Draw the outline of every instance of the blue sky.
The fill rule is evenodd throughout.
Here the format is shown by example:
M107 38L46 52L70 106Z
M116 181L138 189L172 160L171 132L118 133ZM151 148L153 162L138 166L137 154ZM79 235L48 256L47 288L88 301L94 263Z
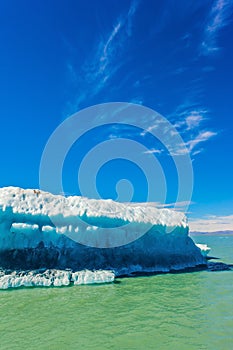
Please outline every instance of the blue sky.
M14 185L29 188L37 188L39 184L39 168L41 156L47 140L58 125L72 114L84 108L100 103L117 101L138 103L154 109L168 119L179 131L191 155L194 172L194 187L190 217L222 222L231 220L233 203L232 163L233 143L232 139L233 123L233 71L232 67L233 57L233 0L195 1L116 0L82 1L9 1L0 2L0 43L1 47L0 64L1 128L1 163L0 186ZM116 198L115 184L121 178L129 178L135 188L134 201L143 201L146 188L143 176L137 167L121 160L107 164L99 173L97 183L104 198ZM77 155L90 148L95 134L74 146L65 166L65 190L69 193L79 193L76 182ZM145 140L146 145L163 166L171 190L168 194L167 203L174 202L176 185L168 156L150 140ZM129 138L143 141L131 131L126 132ZM105 139L103 130L99 130L99 139ZM113 130L107 130L105 136L108 140ZM117 130L114 137L120 134Z

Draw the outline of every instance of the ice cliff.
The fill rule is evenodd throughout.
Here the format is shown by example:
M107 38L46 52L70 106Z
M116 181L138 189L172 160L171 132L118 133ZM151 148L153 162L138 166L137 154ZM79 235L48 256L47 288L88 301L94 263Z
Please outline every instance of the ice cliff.
M188 235L188 226L185 214L167 209L158 209L149 204L117 203L111 200L94 200L76 196L66 197L36 190L6 187L0 189L0 267L7 269L38 269L42 268L55 269L63 269L70 268L76 271L85 269L94 270L102 269L114 271L116 275L126 275L136 272L164 272L192 268L206 264L206 259Z

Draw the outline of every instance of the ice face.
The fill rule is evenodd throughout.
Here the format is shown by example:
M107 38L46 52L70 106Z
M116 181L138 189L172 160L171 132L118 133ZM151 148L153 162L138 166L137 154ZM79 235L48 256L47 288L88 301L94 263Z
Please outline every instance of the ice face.
M183 269L200 265L207 264L205 259L188 234L188 226L185 214L167 209L158 209L148 203L141 204L117 203L111 200L94 200L77 196L69 197L60 196L37 190L28 190L12 187L0 188L0 266L7 268L37 269L43 267L64 269L68 267L76 270L91 269L89 270L109 269L114 270L117 275L140 271L166 271Z

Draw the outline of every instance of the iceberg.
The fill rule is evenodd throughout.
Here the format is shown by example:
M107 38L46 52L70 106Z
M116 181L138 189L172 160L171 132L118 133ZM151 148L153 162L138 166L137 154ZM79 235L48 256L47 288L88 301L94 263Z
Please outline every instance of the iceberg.
M104 277L97 274L91 275L82 275L79 271L88 270L92 271L102 270L113 271L116 276L128 275L136 273L156 273L183 270L207 265L207 261L201 250L195 244L189 235L189 229L186 217L183 213L167 209L158 209L149 203L120 203L109 200L97 200L76 196L67 197L33 189L24 189L16 187L5 187L0 189L0 265L3 269L20 270L34 270L43 268L60 270L71 269L79 274L75 277L74 284L78 284L89 279L97 281Z

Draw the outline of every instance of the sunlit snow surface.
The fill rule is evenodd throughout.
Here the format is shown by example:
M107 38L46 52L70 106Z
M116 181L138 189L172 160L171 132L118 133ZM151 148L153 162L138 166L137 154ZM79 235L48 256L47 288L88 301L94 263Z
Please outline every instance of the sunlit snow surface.
M139 204L119 203L109 200L93 200L78 196L66 197L36 190L28 190L12 187L0 188L0 265L3 269L20 270L54 269L62 271L68 268L79 272L79 278L73 281L74 284L86 283L89 279L88 271L82 275L80 271L89 270L93 274L90 280L102 278L103 272L98 275L98 270L114 271L116 276L147 272L166 272L191 268L206 264L206 260L203 254L203 249L199 249L188 235L188 226L185 214L167 209L157 209L152 204L146 203ZM18 278L17 282L12 283L22 283L23 277ZM40 276L42 283L44 277ZM68 272L64 272L65 277ZM106 277L108 281L108 271Z

